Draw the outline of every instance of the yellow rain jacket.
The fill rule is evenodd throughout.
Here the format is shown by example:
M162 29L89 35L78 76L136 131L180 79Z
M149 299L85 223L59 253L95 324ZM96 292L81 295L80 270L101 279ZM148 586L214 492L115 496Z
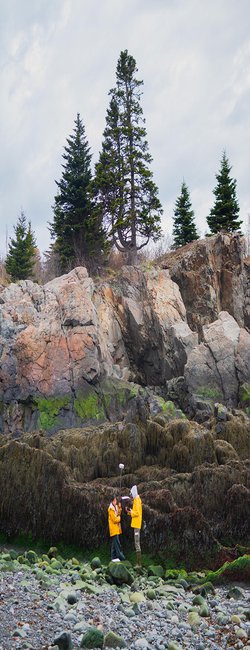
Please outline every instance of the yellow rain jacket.
M122 531L121 526L121 512L122 508L118 505L114 506L112 502L111 502L108 509L108 520L110 537L114 536L115 535L121 534Z
M131 518L131 527L141 529L142 523L142 502L140 497L138 494L136 486L133 486L131 492L134 498L133 500L133 504L132 508L130 512Z

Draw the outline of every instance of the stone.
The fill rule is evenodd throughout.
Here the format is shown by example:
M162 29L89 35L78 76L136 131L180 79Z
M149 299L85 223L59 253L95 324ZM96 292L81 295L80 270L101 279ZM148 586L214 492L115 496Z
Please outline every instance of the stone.
M71 605L75 604L76 602L77 604L78 598L76 592L70 592L69 594L68 592L67 598L67 602Z
M164 577L164 570L162 566L160 565L150 565L148 568L148 575L150 576L154 576L162 578Z
M231 614L231 619L232 623L236 624L240 626L241 622L241 620L240 616L239 616L235 614L233 614L232 616Z
M131 592L130 597L130 602L133 603L140 604L138 603L146 602L146 599L143 593L141 592Z
M72 638L70 633L65 631L62 631L54 640L53 642L53 646L57 645L59 649L60 650L73 650Z
M133 579L131 575L126 566L122 562L118 563L116 563L110 562L108 567L109 573L114 581L117 585L127 584L131 585L133 581Z
M104 639L104 643L103 647L106 648L123 648L127 647L127 645L125 641L121 636L110 630L105 636Z
M206 603L204 603L204 605L203 603L199 609L199 615L202 617L209 617L209 611L208 607Z
M101 561L99 557L95 557L91 560L90 564L92 569L94 569L101 568L102 564L101 566Z
M189 623L191 627L197 627L201 624L201 620L199 615L198 612L192 611L188 613L188 623Z
M235 631L236 636L240 639L246 639L248 638L248 634L247 634L246 630L245 630L240 627L236 625L234 629Z
M104 635L102 631L95 627L91 627L86 630L86 631L81 640L80 645L81 648L89 648L87 649L101 648L103 647L104 639Z
M227 598L231 598L237 600L243 600L245 597L244 591L239 587L235 586L232 586L229 590L227 594Z
M136 649L138 648L143 650L147 650L150 647L148 642L147 639L142 637L143 638L138 638L134 643L134 645Z

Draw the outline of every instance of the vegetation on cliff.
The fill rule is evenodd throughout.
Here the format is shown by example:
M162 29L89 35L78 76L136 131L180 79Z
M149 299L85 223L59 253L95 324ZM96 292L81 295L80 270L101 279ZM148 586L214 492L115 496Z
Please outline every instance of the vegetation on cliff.
M22 211L14 228L15 237L11 238L8 249L5 265L7 273L9 274L13 282L33 277L33 268L35 263L36 247L35 237L31 227L31 222L27 223L25 214Z
M173 238L173 248L178 248L199 238L194 220L194 210L193 212L188 188L184 180L183 180L181 188L181 193L176 200L174 211Z
M96 174L94 182L98 209L107 227L111 241L120 251L129 254L130 264L136 261L137 252L151 240L156 241L160 236L160 224L162 209L158 194L158 190L153 180L153 176L150 166L152 159L149 152L142 110L140 103L142 82L136 78L137 69L135 60L126 50L121 52L117 65L116 74L116 87L110 90L111 99L106 118L106 125L102 149L99 160L96 166Z
M233 232L240 229L243 222L239 220L239 205L236 196L236 180L230 177L230 172L232 168L229 163L229 161L224 150L222 157L220 171L216 174L217 184L213 191L215 198L215 202L213 207L210 211L210 215L206 219L212 235L222 230L229 232Z
M55 198L53 222L49 225L52 236L55 240L54 251L58 253L62 272L81 264L90 265L94 255L96 260L105 246L105 238L102 224L93 208L90 186L91 182L91 153L85 133L85 128L78 113L73 134L68 137L63 156L64 161L61 181L56 181L58 192Z

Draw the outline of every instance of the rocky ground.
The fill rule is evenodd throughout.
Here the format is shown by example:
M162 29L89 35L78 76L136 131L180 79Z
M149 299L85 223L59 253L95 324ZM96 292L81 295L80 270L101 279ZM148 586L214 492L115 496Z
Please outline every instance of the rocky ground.
M44 555L40 559L31 551L17 558L15 551L0 554L0 650L46 650L56 642L57 650L68 650L80 648L109 647L116 648L125 647L133 649L209 650L250 648L250 588L247 584L216 586L208 582L205 574L187 574L183 571L164 571L161 566L143 569L141 575L137 575L130 565L111 564L105 568L97 557L90 563L79 563L77 559L65 560Z

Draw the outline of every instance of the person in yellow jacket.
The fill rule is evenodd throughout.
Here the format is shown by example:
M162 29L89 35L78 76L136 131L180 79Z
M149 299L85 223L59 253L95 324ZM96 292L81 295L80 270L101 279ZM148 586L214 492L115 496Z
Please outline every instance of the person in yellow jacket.
M108 509L108 519L109 531L111 539L111 561L118 561L125 560L125 557L122 551L119 536L122 532L121 525L121 512L122 510L121 503L117 501L117 497L114 497L111 502Z
M136 555L137 563L137 568L141 569L141 554L140 537L140 533L142 525L142 502L140 497L138 493L137 487L135 484L131 489L131 494L133 501L132 509L127 509L127 513L131 516L131 526L134 530L134 539Z

